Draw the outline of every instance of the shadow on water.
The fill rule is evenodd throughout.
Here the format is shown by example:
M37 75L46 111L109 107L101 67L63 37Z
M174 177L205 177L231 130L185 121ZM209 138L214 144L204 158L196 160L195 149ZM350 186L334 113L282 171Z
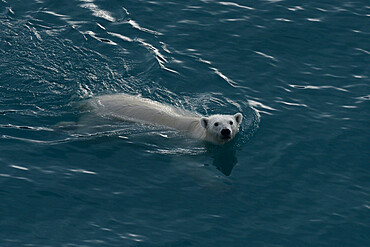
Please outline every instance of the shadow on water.
M235 141L237 140L233 140L233 141L224 145L220 146L218 146L206 143L207 152L213 160L212 165L214 166L226 176L228 176L231 174L232 170L237 163L236 150L236 146Z
M234 189L233 181L230 177L233 169L238 163L237 156L237 152L239 148L240 140L239 134L235 139L228 143L223 145L216 145L208 143L199 143L203 148L203 152L193 155L186 154L173 156L172 163L173 161L173 167L180 173L195 180L196 184L210 191L217 193L225 193Z

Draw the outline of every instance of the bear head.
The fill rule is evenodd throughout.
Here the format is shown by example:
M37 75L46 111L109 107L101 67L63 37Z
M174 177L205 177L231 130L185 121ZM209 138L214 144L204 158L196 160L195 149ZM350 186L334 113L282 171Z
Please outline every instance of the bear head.
M200 121L201 125L206 131L206 140L210 141L217 144L223 144L233 139L238 132L243 117L241 113L238 113L234 115L214 115L207 117L202 117Z

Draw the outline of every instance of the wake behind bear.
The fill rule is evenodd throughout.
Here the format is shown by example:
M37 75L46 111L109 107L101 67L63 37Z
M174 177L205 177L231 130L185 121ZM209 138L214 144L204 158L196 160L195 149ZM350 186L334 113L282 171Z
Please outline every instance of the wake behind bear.
M194 138L207 141L216 144L224 144L233 139L238 132L243 117L241 113L233 115L214 115L207 117L201 115L197 113L187 111L170 105L164 104L145 98L138 96L134 96L126 94L114 94L101 96L94 98L90 102L97 114L107 117L111 117L126 121L142 122L148 124L155 124L186 132L190 136Z

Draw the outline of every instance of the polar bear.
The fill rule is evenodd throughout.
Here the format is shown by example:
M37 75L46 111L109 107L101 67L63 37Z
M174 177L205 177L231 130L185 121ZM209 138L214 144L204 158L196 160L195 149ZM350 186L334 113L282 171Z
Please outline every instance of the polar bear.
M224 144L233 139L238 132L243 118L242 114L238 113L234 115L214 115L207 117L169 105L160 103L149 99L138 96L134 96L126 94L116 94L112 95L107 95L99 96L91 100L92 105L97 114L107 117L111 117L126 121L143 122L143 123L161 125L181 131L187 132L191 137L207 141L216 144Z

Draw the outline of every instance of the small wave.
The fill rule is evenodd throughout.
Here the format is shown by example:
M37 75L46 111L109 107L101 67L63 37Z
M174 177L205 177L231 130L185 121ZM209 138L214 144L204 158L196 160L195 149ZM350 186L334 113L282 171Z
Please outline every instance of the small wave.
M270 55L268 55L262 52L258 51L254 51L255 53L264 57L270 59L274 61L278 61L276 58Z
M118 45L118 44L108 39L99 37L98 38L97 34L92 31L84 31L86 32L81 32L82 34L86 34L95 39L101 42L103 42L113 45Z
M357 97L357 99L359 99L361 101L369 101L370 99L370 95L364 95L366 96Z
M279 100L275 102L280 103L281 103L285 105L292 106L303 107L307 107L305 108L309 107L307 105L302 103L288 102L280 100Z
M150 44L146 42L142 39L136 39L136 41L140 43L140 44L146 48L152 53L153 53L155 58L162 69L164 69L168 71L179 75L180 73L176 71L165 66L166 62L167 64L168 62L164 55L161 54L157 48Z
M289 19L283 18L275 18L276 21L289 22L294 22L294 21Z
M339 91L348 92L348 91L349 90L345 89L338 87L323 85L325 86L321 86L305 85L300 85L288 84L290 87L298 89L309 89L313 90L330 89L334 89Z
M238 85L238 83L229 78L218 70L217 68L211 67L209 68L211 69L219 76L224 80L232 87L234 88L238 88L249 89L249 88L244 86Z
M248 99L248 101L249 105L250 105L256 110L259 112L261 112L265 113L269 115L271 115L271 113L264 111L259 110L259 108L260 108L270 111L277 111L277 109L273 108L262 103L254 100Z
M66 15L60 14L50 10L44 10L41 12L48 14L58 17L60 17L66 19L69 17Z
M0 173L0 177L10 178L20 180L26 181L32 183L34 182L30 179L25 177L24 177L9 175L11 174Z
M354 49L362 52L368 55L370 55L370 52L364 49L358 48L356 48Z
M93 15L97 17L102 18L106 20L111 22L115 22L116 20L108 11L100 9L95 3L94 5L94 0L79 0L83 2L83 4L79 5L83 8L86 8L92 11Z
M0 128L6 128L21 129L25 130L42 131L54 131L53 129L45 127L41 127L25 126L21 126L10 124L0 124Z
M107 33L113 36L117 37L124 41L129 42L133 42L134 40L128 37L121 34L112 32L109 32Z
M367 79L368 77L364 75L351 75L355 78L358 79Z
M155 154L159 154L172 155L170 156L177 155L197 155L201 154L206 153L207 150L203 147L204 148L198 147L200 148L192 147L187 148L177 147L179 148L174 147L170 147L168 148L160 148L149 150L146 151L146 152Z
M305 20L312 22L321 22L324 20L321 18L308 18Z
M29 168L17 165L9 165L9 167L20 170L27 171L29 170Z
M296 6L292 7L288 7L287 9L289 10L292 11L304 10L305 9L301 6Z
M69 169L69 171L76 173L80 173L93 175L97 175L97 173L92 171L81 169Z
M254 8L248 6L242 5L232 2L219 2L219 4L227 6L231 6L241 8L250 10L254 10Z
M132 20L127 21L132 27L138 30L152 34L157 35L163 35L162 33L148 29L149 28L144 28L140 26L137 22L131 19Z
M58 140L48 141L32 139L28 138L18 137L7 135L1 135L1 138L5 139L9 139L16 140L24 142L40 144L45 145L54 145L63 143L70 142L74 140L74 138L67 138Z

